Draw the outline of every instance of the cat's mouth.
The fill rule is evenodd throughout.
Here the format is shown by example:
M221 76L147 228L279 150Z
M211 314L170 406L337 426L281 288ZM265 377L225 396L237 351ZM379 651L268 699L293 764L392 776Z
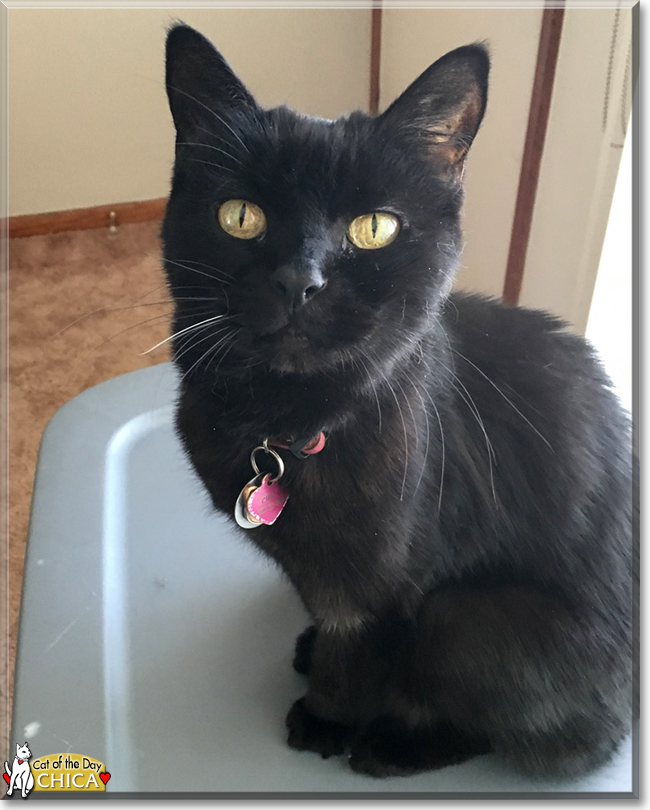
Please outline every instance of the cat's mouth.
M306 333L295 325L286 325L267 336L266 340L269 351L268 359L270 367L280 371L306 371L306 356L312 348L312 342Z
M242 329L238 339L238 351L253 362L261 362L269 369L278 373L313 374L339 365L342 359L359 340L369 334L376 323L376 314L370 308L350 307L339 307L335 313L331 308L297 311L292 314L263 311L254 316L248 313L242 318Z
M285 317L267 325L258 324L253 331L253 342L261 347L266 347L270 350L279 352L297 349L306 350L314 341L314 337L303 320L295 317Z
M307 340L307 335L303 329L292 322L288 322L283 325L275 325L262 329L257 330L256 338L267 341L272 340L300 339Z
M324 347L302 327L292 321L279 327L257 330L256 334L252 335L251 348L263 357L264 361L271 370L281 373L309 373L315 371L325 360Z
M310 338L308 332L301 326L290 322L290 323L276 331L276 337L282 341L299 342L309 342Z

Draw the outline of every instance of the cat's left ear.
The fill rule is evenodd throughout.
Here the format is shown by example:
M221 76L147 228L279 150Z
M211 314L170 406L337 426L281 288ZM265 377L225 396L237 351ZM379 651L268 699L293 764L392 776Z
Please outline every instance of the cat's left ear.
M244 108L256 108L256 102L220 53L209 40L188 25L177 24L168 32L166 47L166 84L170 108L180 140L191 140L197 127L214 130L227 119L234 110Z
M441 171L455 178L461 177L464 160L482 121L487 101L490 62L487 49L482 43L462 47L448 53L432 65L401 94L380 117L381 125L391 128L425 146Z

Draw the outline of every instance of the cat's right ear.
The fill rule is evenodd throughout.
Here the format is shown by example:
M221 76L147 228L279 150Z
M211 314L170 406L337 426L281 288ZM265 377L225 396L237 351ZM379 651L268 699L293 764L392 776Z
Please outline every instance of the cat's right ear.
M224 121L234 109L244 107L255 107L256 103L241 81L237 77L223 57L211 42L190 26L178 24L169 30L166 46L166 85L170 108L177 132L180 140L193 140L197 135L196 128L214 130L224 125Z
M458 48L448 53L423 72L379 118L380 122L400 137L425 148L440 173L454 179L462 178L462 169L465 158L482 121L487 101L490 60L486 46L481 43Z

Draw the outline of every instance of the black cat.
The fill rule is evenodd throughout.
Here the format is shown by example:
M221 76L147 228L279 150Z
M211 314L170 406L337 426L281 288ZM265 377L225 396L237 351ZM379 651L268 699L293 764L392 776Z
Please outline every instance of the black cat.
M489 58L480 44L459 48L434 63L378 118L357 112L335 121L310 118L283 108L262 110L209 42L188 26L178 25L168 35L166 81L177 137L173 186L163 227L165 267L176 303L173 348L181 379L176 428L217 509L231 514L242 489L253 476L250 453L267 439L286 467L279 485L290 499L275 523L248 531L249 538L281 565L315 622L298 641L295 666L309 677L307 694L292 707L287 719L290 746L330 755L348 753L352 769L377 776L407 774L455 763L489 750L501 753L528 773L576 775L605 763L628 730L632 711L632 454L629 422L590 346L552 316L450 291L461 248L460 217L464 160L486 110ZM276 457L257 451L261 472L278 473ZM320 453L292 453L310 442Z

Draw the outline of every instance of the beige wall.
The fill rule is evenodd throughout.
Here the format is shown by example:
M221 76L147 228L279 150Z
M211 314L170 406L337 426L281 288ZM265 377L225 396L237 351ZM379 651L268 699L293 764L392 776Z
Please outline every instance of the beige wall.
M462 269L458 278L459 286L500 296L502 292L527 122L541 22L541 9L440 9L421 10L385 9L383 20L381 106L385 106L430 64L449 50L471 42L487 40L492 54L491 86L486 117L468 159L466 175L465 233L466 243Z
M16 9L9 9L9 213L15 215L161 197L167 194L172 162L173 132L163 82L164 28L177 17L210 36L263 104L286 103L308 113L332 117L356 108L367 108L371 12L367 9ZM620 154L621 126L621 99L631 27L631 10L622 7L610 83L610 116L603 131L602 119L615 9L573 9L568 1L522 294L522 304L553 310L583 330L587 319ZM458 286L500 296L503 287L543 9L448 8L416 9L388 8L384 9L381 73L381 108L386 107L419 73L446 51L472 41L488 40L493 64L488 112L469 159L466 177L465 250Z
M622 7L616 22L616 9L592 8L572 9L569 4L565 16L544 152L543 156L520 303L553 311L565 318L582 334L586 327L617 175L631 103L632 80L627 60L632 30L632 10ZM622 262L619 273L629 276L631 269L629 262Z
M265 106L286 102L304 112L332 117L356 108L367 109L370 36L370 12L366 9L235 10L231 9L13 9L8 11L9 85L9 215L35 213L165 196L168 191L173 153L173 132L164 89L163 72L165 27L174 19L181 19L209 36Z

